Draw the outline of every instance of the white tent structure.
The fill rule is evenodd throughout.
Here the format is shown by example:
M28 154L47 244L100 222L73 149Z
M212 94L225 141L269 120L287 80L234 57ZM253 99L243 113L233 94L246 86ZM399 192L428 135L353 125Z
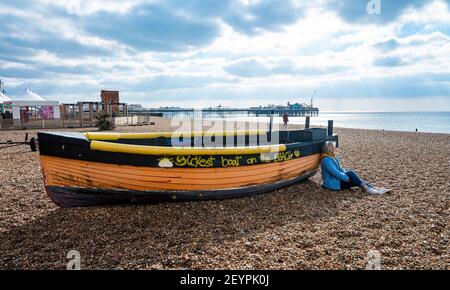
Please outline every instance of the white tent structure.
M47 100L36 93L28 89L25 89L22 95L14 97L12 97L12 100L15 101L45 101Z
M12 116L15 121L19 122L23 116L21 116L21 111L27 111L32 109L37 110L41 110L45 109L46 112L50 112L52 113L44 116L53 119L60 119L60 107L58 101L49 101L44 98L40 96L36 93L26 88L21 96L11 97L11 100L4 102L12 107Z
M12 100L1 92L0 93L0 102L4 102Z

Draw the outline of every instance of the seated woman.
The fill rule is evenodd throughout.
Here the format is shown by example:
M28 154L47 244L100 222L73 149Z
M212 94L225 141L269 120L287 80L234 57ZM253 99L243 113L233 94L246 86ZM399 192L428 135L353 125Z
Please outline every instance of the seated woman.
M355 172L350 170L348 171L343 168L337 155L336 154L336 147L335 142L330 141L325 144L324 148L324 152L321 157L321 169L323 181L322 187L335 191L337 191L354 187L359 187L363 189L370 194L382 194L391 191L388 189L378 188L370 184L359 177Z

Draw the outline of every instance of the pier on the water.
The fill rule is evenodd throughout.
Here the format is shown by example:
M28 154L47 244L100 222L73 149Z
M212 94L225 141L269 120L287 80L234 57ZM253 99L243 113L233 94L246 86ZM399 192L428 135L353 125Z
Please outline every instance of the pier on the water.
M135 111L130 109L128 113L141 115L142 114L156 115L164 117L198 118L215 118L238 117L260 117L269 116L272 114L275 116L282 116L286 113L291 117L310 117L319 115L319 108L313 108L292 109L284 108L242 108L209 108L203 109L181 108L175 108L171 109L150 109Z

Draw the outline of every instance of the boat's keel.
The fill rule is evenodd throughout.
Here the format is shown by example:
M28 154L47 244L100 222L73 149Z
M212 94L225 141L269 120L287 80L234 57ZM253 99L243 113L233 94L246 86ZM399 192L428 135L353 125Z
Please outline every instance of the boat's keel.
M315 174L318 170L315 170L301 175L293 179L267 184L258 185L241 188L236 188L221 190L183 191L142 191L120 190L74 187L52 186L46 186L46 190L53 202L62 207L76 207L95 206L109 204L132 203L152 203L164 201L182 201L205 200L224 199L242 197L250 195L263 193L306 180Z

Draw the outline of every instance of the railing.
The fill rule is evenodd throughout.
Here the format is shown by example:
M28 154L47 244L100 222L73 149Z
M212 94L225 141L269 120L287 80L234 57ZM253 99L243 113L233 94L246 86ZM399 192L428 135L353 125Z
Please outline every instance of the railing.
M318 116L319 112L319 108L290 109L252 108L248 109L234 108L212 108L204 109L177 108L173 109L152 109L136 111L128 111L132 114L143 115L149 115L167 117L197 118L219 118L234 117L257 116L255 117L264 116L269 116L272 114L280 116L284 115L286 113L291 117L295 117Z

